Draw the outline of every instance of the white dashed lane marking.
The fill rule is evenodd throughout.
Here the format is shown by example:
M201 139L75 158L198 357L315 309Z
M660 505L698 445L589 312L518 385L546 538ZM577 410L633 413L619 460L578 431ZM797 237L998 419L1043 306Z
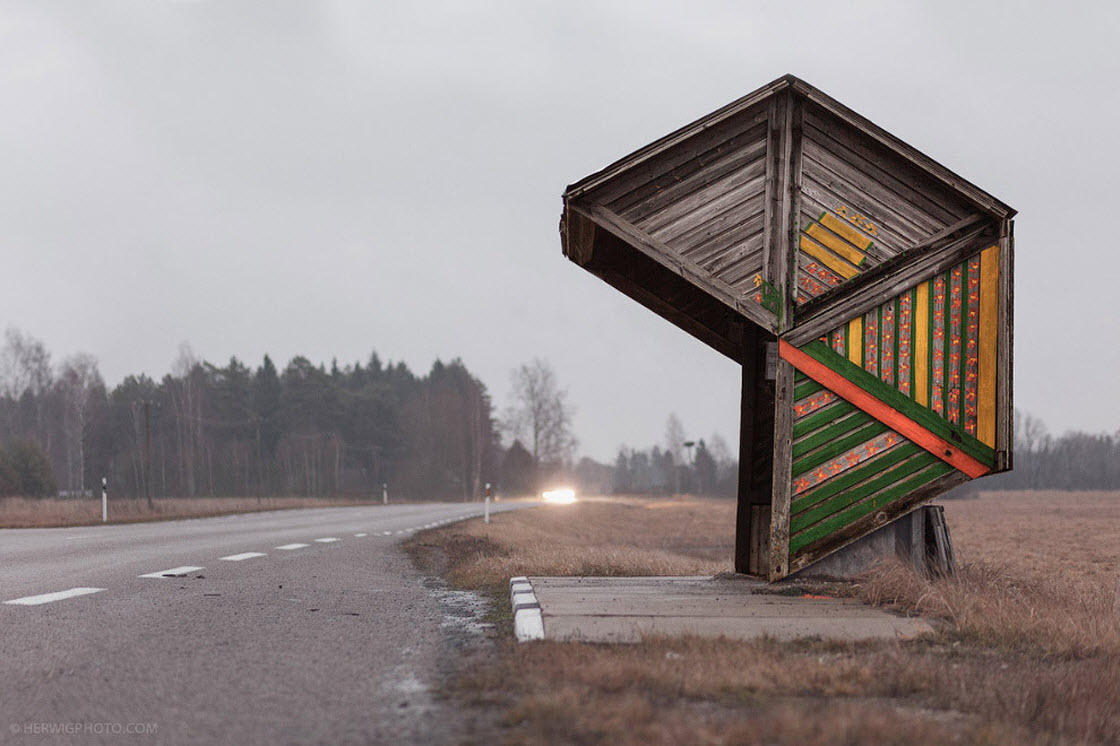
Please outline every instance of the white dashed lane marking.
M219 558L226 561L241 561L253 558L265 556L266 553L252 552L243 553Z
M291 543L275 547L275 549L282 550L293 550L308 547L309 545L305 543Z
M369 534L365 533L356 533L355 532L354 537L358 538L362 538L367 536Z
M198 571L205 569L204 567L194 566L182 566L162 571L139 575L140 578L155 578L172 577Z
M63 591L50 593L20 598L3 602L6 604L19 605L36 605L48 603L78 596L90 594L106 590L102 588L79 587Z
M315 539L315 542L324 543L330 543L340 541L340 539L336 537L327 537Z
M387 536L392 535L393 532L391 531L385 531L381 533L383 534L381 535Z

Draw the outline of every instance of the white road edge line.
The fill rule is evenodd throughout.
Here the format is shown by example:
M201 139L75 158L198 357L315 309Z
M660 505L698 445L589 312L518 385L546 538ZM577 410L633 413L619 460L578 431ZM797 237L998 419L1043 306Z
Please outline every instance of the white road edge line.
M258 557L266 556L266 553L254 552L247 552L239 554L222 557L219 559L227 561L241 561Z
M205 569L204 567L196 566L183 566L161 571L139 575L140 578L162 578L170 576L176 576L198 571Z
M318 538L313 541L323 543L330 543L340 541L340 539L336 537L326 537L324 538Z
M310 544L302 543L292 543L275 547L275 549L282 550L293 550L308 547Z
M73 597L90 594L106 590L105 588L80 587L62 591L15 599L3 602L6 604L17 605L37 605L61 600Z

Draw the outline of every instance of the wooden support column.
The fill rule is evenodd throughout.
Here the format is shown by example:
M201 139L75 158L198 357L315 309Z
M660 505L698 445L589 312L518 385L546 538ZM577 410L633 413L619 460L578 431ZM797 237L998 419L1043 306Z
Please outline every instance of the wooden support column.
M999 245L999 291L1000 305L999 312L1001 321L997 338L997 362L996 445L997 470L1008 470L1014 467L1012 455L1014 438L1013 405L1013 375L1014 293L1013 277L1014 269L1014 221L1006 218L1001 225Z
M740 420L740 434L735 546L735 572L744 574L759 571L751 566L751 506L756 478L754 473L755 455L756 412L758 404L759 352L759 328L750 323L740 322L742 351L742 382Z

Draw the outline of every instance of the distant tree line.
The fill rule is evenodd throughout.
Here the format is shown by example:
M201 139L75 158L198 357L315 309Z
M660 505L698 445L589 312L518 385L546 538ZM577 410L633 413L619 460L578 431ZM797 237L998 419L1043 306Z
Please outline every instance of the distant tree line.
M403 363L385 364L373 353L365 363L323 366L297 356L280 370L267 355L255 369L232 357L223 367L199 360L184 346L171 372L158 382L144 375L132 376L108 390L92 357L78 354L55 367L41 342L9 329L0 348L0 494L46 495L57 492L84 494L100 489L101 476L108 477L114 496L336 495L379 494L384 482L395 496L465 499L480 497L485 482L497 481L503 455L488 389L458 360L434 363L427 375L415 375Z
M637 450L621 446L611 470L609 491L615 494L664 495L684 493L732 497L737 494L737 461L733 458L725 441L719 434L715 434L707 441L702 438L694 442L686 439L685 430L674 412L667 419L664 449L657 445L645 450ZM590 463L580 462L585 473L596 473Z
M1053 436L1043 421L1031 415L1016 411L1014 423L1014 469L1010 472L967 483L956 491L963 495L985 490L1053 489L1058 490L1120 490L1120 433L1115 434L1072 431L1059 436Z

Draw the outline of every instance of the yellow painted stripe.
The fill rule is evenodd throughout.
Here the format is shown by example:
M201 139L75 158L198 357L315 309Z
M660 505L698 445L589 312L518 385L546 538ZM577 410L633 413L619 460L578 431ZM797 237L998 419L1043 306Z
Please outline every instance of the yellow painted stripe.
M914 390L915 401L922 406L928 406L928 371L929 339L930 330L929 325L929 300L930 284L927 280L916 287L914 315L914 352L913 356Z
M839 219L830 213L825 213L821 218L819 222L827 228L840 236L861 250L865 251L871 245L872 240L857 230L850 224Z
M861 316L851 320L848 325L847 344L848 359L856 365L862 367L863 347L862 331L863 319Z
M981 252L979 354L979 386L977 395L978 405L977 436L980 441L991 447L995 447L997 355L998 319L998 295L999 251L998 246L993 246Z
M838 255L849 261L854 265L858 266L865 260L865 255L849 243L817 224L812 224L806 229L806 233Z
M859 273L855 267L839 258L803 234L800 238L800 249L840 275L846 280Z

